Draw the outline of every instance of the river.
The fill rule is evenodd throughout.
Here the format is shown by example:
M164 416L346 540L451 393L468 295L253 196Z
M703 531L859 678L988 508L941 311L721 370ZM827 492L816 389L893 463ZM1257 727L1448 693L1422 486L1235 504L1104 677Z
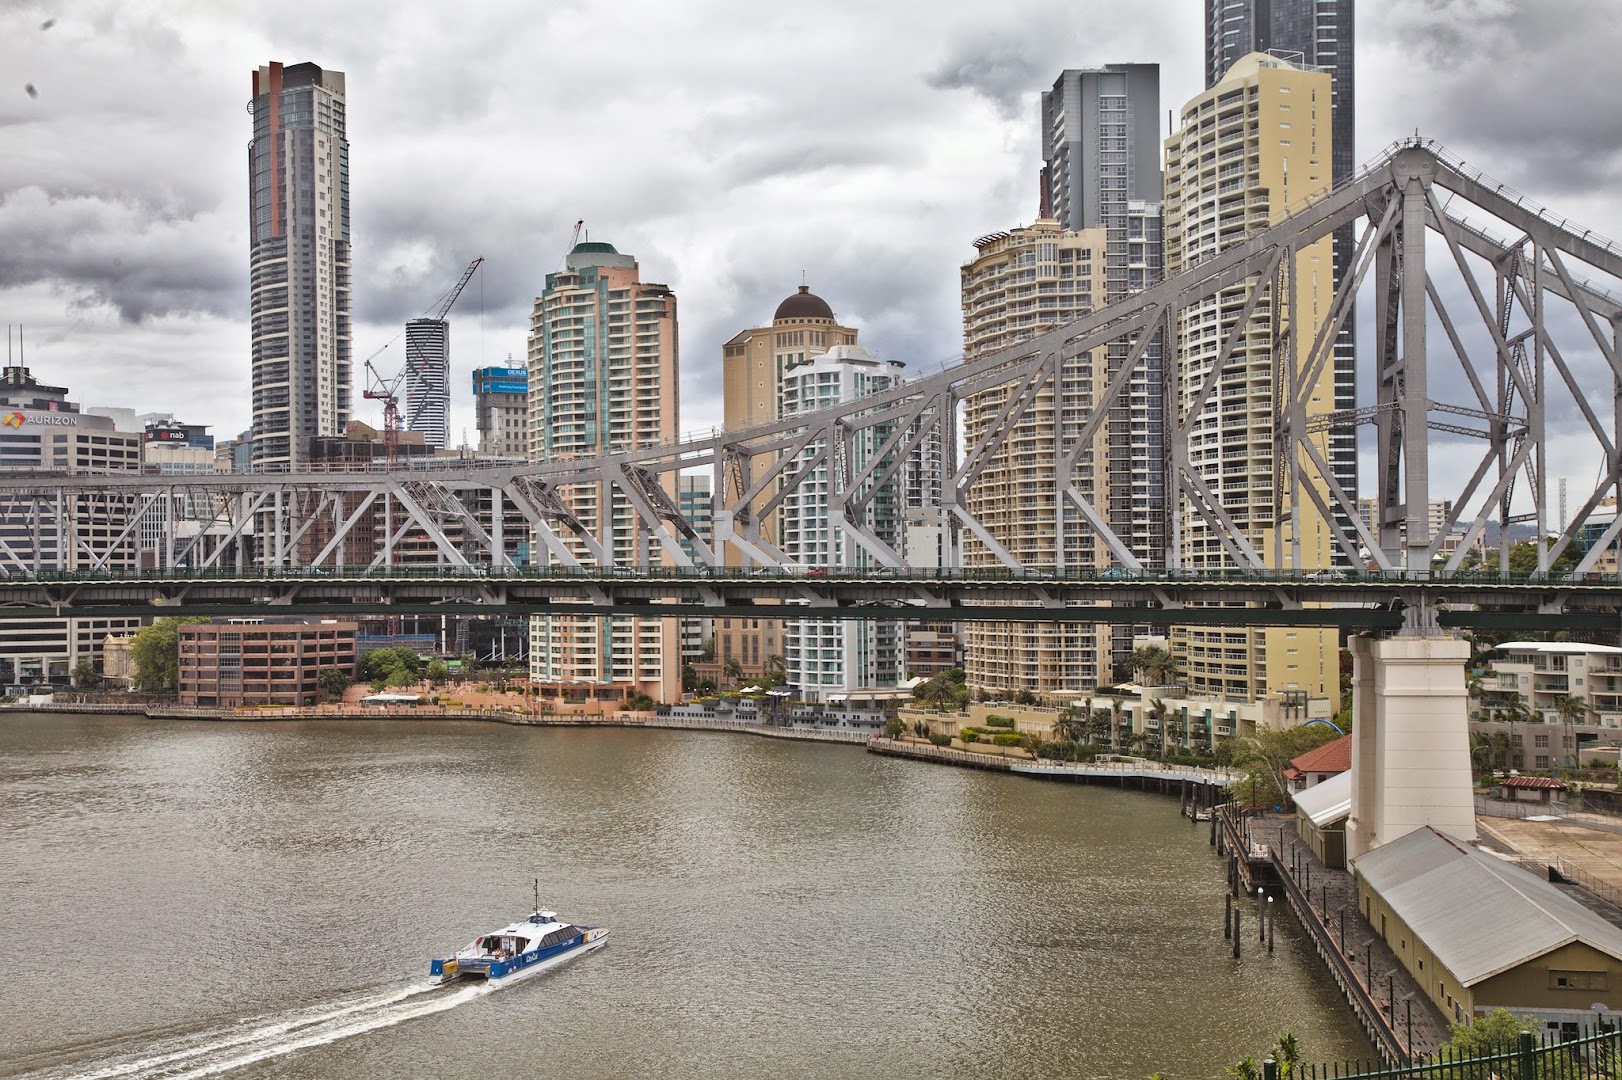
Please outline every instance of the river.
M869 755L862 748L684 731L522 728L463 722L371 721L220 723L0 714L0 954L7 969L0 1004L0 1076L52 1077L392 1077L502 1075L572 1078L689 1077L1211 1077L1290 1029L1313 1061L1368 1055L1368 1045L1286 912L1271 956L1251 942L1236 962L1222 937L1223 867L1172 797L1038 781ZM612 930L608 947L515 987L426 987L427 959L530 910L537 876L544 907Z

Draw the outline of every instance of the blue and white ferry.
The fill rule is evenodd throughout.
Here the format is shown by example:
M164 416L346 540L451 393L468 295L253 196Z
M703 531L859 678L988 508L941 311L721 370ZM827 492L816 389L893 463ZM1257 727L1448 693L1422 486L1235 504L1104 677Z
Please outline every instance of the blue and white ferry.
M560 921L555 912L539 910L539 904L527 919L479 936L449 958L436 958L431 961L430 980L435 986L463 978L483 978L494 984L506 984L555 967L575 957L605 945L609 930L603 927L585 927Z

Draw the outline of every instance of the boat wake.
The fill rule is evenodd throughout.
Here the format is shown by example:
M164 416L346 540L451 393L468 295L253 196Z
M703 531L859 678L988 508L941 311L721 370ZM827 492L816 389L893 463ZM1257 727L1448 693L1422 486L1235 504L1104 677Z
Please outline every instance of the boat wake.
M311 1047L324 1045L454 1008L497 988L484 982L445 990L423 981L393 990L364 994L197 1032L161 1036L135 1046L125 1043L97 1047L92 1058L54 1064L22 1074L16 1080L106 1080L110 1078L185 1080L211 1076Z

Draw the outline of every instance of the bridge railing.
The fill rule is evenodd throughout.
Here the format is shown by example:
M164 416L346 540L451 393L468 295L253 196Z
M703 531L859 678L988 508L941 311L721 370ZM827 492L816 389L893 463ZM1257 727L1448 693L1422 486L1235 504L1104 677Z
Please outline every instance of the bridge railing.
M0 566L0 582L134 582L176 580L311 580L326 577L346 580L465 579L471 582L492 579L602 580L610 577L631 580L690 580L721 583L746 583L763 580L815 583L824 580L890 582L994 582L1090 584L1102 585L1240 583L1329 589L1375 585L1521 586L1541 584L1561 587L1622 585L1622 576L1612 573L1524 572L1472 569L1447 573L1436 570L1317 570L1226 568L1205 570L1181 569L946 567L900 569L774 566L770 567L539 565L510 566L442 563L377 566L283 566L163 568L38 569Z

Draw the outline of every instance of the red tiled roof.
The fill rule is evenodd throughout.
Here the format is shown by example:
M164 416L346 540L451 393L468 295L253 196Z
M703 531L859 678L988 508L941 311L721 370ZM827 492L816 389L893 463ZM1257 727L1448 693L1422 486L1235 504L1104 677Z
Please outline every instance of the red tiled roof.
M1305 753L1292 760L1289 765L1302 773L1338 773L1348 771L1351 766L1352 736L1346 735Z
M1510 788L1556 790L1564 790L1567 786L1564 782L1554 778L1534 776L1522 776L1518 775L1508 777L1499 782L1502 787Z

